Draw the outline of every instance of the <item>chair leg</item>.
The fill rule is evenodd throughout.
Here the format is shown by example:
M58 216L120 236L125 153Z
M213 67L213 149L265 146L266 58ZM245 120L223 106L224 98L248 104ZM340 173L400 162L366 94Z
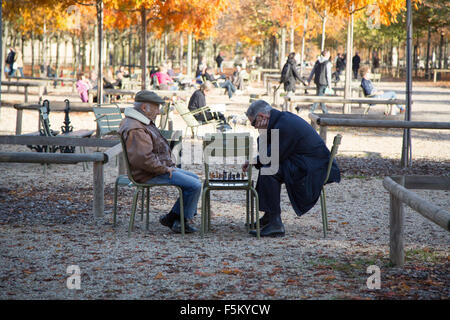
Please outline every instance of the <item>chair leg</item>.
M324 202L324 197L323 192L321 192L320 197L321 208L322 218L323 230L324 238L326 238L327 234L327 219L326 208Z
M145 196L145 189L142 189L141 207L141 221L143 221L144 216L144 212Z
M256 225L257 239L260 239L260 229L259 212L259 200L258 195L255 189L252 186L251 190L254 195L256 211Z
M201 200L202 200L201 207L201 237L203 237L206 232L206 193L208 190L208 188L204 188L202 191L202 195Z
M325 222L326 230L328 231L330 230L328 224L327 210L326 199L326 194L325 189L324 187L322 191L323 197L323 201L325 216Z
M132 231L134 227L135 214L136 210L138 197L139 193L142 190L139 188L137 188L134 193L132 207L132 212L130 218L128 233L128 236L130 236Z
M250 205L251 223L250 225L252 230L255 222L254 212L255 213L254 203L255 199L252 191L250 194Z
M117 206L118 188L118 184L116 180L114 188L114 196L113 217L113 225L115 228L116 224Z
M184 211L184 203L182 189L179 187L178 186L179 191L180 209L180 215L181 231L183 237L185 234L185 228Z
M249 217L249 203L250 197L249 195L250 191L248 190L246 190L246 222L247 234L250 230Z
M211 229L211 213L210 196L210 190L208 190L206 195L207 207L207 231L209 232Z
M146 230L149 230L149 217L150 201L150 188L148 188L150 187L146 188L147 194L147 198L146 215Z

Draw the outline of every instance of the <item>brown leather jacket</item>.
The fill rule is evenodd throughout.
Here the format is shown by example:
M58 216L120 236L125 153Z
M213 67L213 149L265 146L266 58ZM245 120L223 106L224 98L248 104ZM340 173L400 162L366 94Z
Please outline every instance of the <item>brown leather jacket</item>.
M167 173L169 167L174 167L175 165L171 158L171 152L169 144L165 138L161 134L155 124L141 113L132 107L125 110L125 117L120 124L119 133L123 138L125 142L129 160L132 175L136 182L143 183L156 176Z

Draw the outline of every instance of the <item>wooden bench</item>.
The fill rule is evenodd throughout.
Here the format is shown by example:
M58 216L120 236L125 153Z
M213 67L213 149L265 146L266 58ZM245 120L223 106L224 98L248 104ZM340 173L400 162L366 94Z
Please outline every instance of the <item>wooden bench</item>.
M16 76L8 78L8 80L14 79L17 81L26 80L30 80L38 82L44 82L44 86L43 84L44 89L43 94L47 94L48 90L47 89L50 84L57 82L55 83L61 82L61 84L64 82L71 82L72 84L72 92L75 92L76 85L77 79L71 78L66 78L54 77L56 78L48 77L39 77L25 76L21 77Z
M35 144L61 146L99 147L108 147L109 149L104 152L95 152L87 154L64 154L46 153L24 152L0 152L0 162L19 163L62 164L75 164L80 163L93 162L93 215L95 219L104 215L104 165L113 157L122 152L122 147L118 140L107 140L92 138L54 137L36 137L14 136L8 136L0 136L0 145L4 144L21 145Z
M436 122L414 121L406 121L400 120L402 116L401 115L393 116L387 116L381 119L379 115L365 115L359 114L355 115L347 114L320 114L310 113L309 116L312 126L320 126L320 135L325 142L327 138L327 131L326 127L330 126L343 127L362 127L385 128L417 129L450 129L450 122Z
M406 105L406 101L398 99L390 99L362 98L348 98L333 96L295 96L293 97L285 97L285 99L292 103L299 102L321 103L325 103L348 104L357 104L359 105L366 104L369 106L364 109L364 114L367 114L369 110L371 105L381 104L383 105L387 105L386 113L390 115L390 106L395 105Z
M39 88L38 91L39 99L41 99L44 93L43 86L40 84L33 82L5 81L1 81L1 85L3 86L7 86L8 88L7 92L9 92L9 87L12 86L18 87L17 88L17 92L19 92L18 90L19 86L24 88L24 102L26 103L28 102L29 88L31 87L35 87Z
M450 71L450 69L433 69L433 82L437 82L437 74L440 73L449 73Z

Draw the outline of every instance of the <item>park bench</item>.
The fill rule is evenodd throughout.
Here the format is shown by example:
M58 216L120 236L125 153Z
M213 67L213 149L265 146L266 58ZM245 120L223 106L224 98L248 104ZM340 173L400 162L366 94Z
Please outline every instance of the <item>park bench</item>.
M450 213L447 208L442 208L419 196L408 189L444 190L450 190L450 177L442 176L438 177L434 176L395 176L384 178L383 183L384 188L389 191L390 197L390 210L389 217L390 239L389 245L390 249L390 260L395 266L402 267L405 261L405 257L403 240L404 220L405 213L403 203L407 205L429 220L448 231L450 231Z
M375 115L353 115L345 114L341 115L333 114L318 114L310 113L309 116L313 127L318 126L320 127L320 135L326 143L327 137L327 131L326 127L330 126L341 127L356 127L379 128L417 129L439 129L450 130L450 122L437 122L413 121L391 120L393 118L387 118L390 120L377 119ZM406 159L407 154L403 155Z
M26 145L33 144L59 146L99 147L109 147L105 152L96 152L83 154L51 153L21 152L0 152L0 162L17 163L61 164L65 165L83 163L93 162L93 215L95 219L104 215L104 165L113 157L123 151L118 140L105 140L93 138L55 137L33 136L21 136L7 135L5 136L0 136L0 145L6 144L15 145Z
M43 87L41 84L34 82L25 82L13 81L15 82L9 81L1 81L1 85L3 86L7 86L8 88L7 92L9 92L9 88L14 85L17 89L17 94L20 86L24 88L24 101L26 104L29 100L29 88L32 87L37 87L38 91L39 99L41 99L44 93Z
M37 82L44 82L43 89L43 94L47 94L48 92L48 87L55 84L59 82L62 84L65 82L71 82L72 84L72 92L75 92L76 85L77 79L72 78L48 77L40 77L26 76L20 77L14 76L16 77L12 77L8 78L8 80L15 79L16 81L27 80L31 80Z
M335 96L301 96L289 97L291 98L285 96L284 99L288 102L294 103L298 102L321 103L333 103L345 105L346 104L356 104L361 105L365 104L369 105L364 109L364 114L367 114L371 106L379 104L387 106L385 113L387 114L391 114L391 105L405 105L407 101L398 99L386 99L366 98L362 97L354 98L347 98Z
M437 82L437 74L440 73L450 73L450 69L433 69L433 82Z

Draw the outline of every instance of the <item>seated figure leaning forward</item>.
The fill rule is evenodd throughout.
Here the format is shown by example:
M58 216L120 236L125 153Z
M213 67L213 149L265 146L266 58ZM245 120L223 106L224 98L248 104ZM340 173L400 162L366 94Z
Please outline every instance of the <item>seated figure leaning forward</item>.
M185 232L189 234L198 230L187 222L196 215L197 205L201 191L201 181L196 174L175 167L168 141L162 135L155 125L155 119L160 113L160 105L166 102L154 92L144 90L136 93L134 107L125 109L125 117L120 124L119 133L124 139L129 159L131 173L134 179L139 183L158 184L168 184L181 187L183 195L185 226ZM180 204L178 199L168 214L161 216L159 220L161 224L170 228L176 233L181 233L180 212Z
M289 112L281 112L272 108L268 103L260 99L252 103L247 110L246 115L254 128L263 129L258 139L258 148L259 154L254 165L259 171L256 189L259 197L259 210L266 212L260 220L261 232L262 237L275 237L284 236L285 229L281 219L280 197L281 185L285 183L289 198L295 212L299 216L303 215L313 207L319 198L326 175L330 156L330 152L322 139L312 127L300 117ZM340 181L340 171L334 159L327 183ZM262 140L266 140L267 152L264 153ZM245 163L242 169L247 172L249 164ZM267 157L270 161L263 161L262 156L266 153ZM256 230L251 230L251 234L256 236ZM274 155L278 153L278 159Z

